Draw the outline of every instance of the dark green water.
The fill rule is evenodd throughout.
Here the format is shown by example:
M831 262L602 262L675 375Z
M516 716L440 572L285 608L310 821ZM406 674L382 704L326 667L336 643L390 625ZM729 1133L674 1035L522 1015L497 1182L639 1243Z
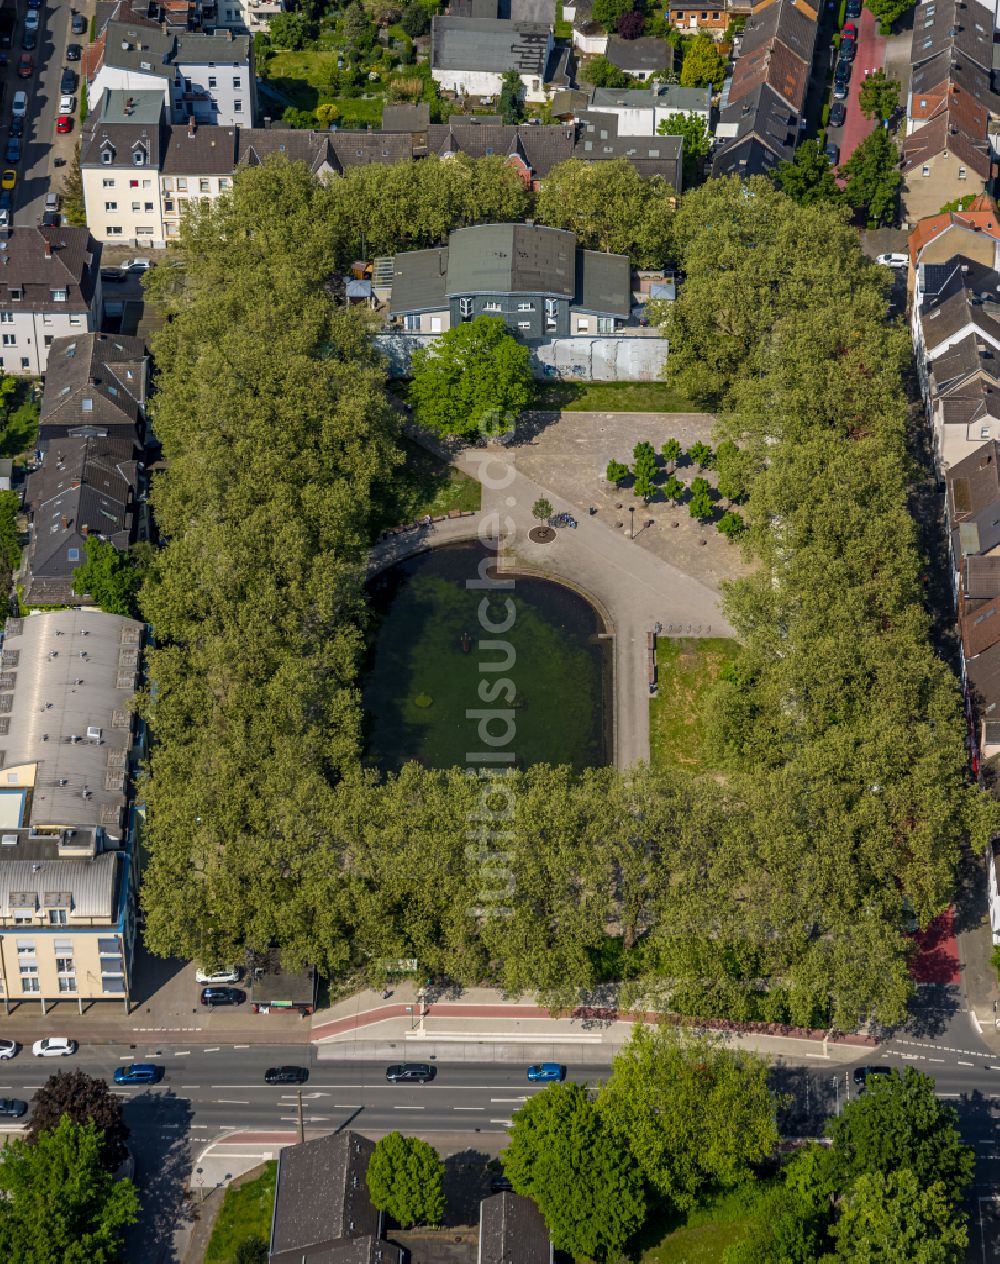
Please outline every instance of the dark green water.
M526 767L535 763L569 764L578 769L610 763L610 641L597 639L604 626L594 607L571 590L545 580L514 576L511 590L468 589L485 551L475 543L440 548L403 562L373 580L369 590L375 621L370 659L363 683L369 761L386 771L397 771L407 760L416 759L428 767L470 766L469 753L492 748L514 758L494 766ZM466 717L467 710L508 712L488 721L487 734L500 740L494 748L480 740L479 719ZM507 631L491 632L480 627L480 602L488 597L487 619L499 628L514 619ZM510 662L506 669L490 671L487 665ZM508 643L509 648L487 647L485 641Z

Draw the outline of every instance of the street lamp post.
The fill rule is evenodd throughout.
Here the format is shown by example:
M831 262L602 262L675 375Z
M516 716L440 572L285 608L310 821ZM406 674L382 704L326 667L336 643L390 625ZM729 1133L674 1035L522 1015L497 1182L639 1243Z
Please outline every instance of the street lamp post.
M630 522L630 539L634 539L634 520L635 508L634 504L629 506Z

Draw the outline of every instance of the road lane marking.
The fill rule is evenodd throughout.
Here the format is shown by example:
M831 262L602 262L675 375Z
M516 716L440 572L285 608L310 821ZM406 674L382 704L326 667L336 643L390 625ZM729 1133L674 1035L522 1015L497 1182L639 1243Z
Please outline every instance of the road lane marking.
M526 1103L528 1099L527 1096L518 1096L520 1097L504 1098L491 1098L490 1101L492 1104L521 1103Z
M220 1051L220 1047L216 1046L217 1047L204 1048L202 1052L215 1052Z
M934 1058L929 1058L928 1061L935 1063L944 1063L945 1061L944 1059Z
M490 1124L497 1124L509 1126L512 1126L512 1119L490 1119Z
M397 1105L392 1108L396 1110L401 1110L422 1111L426 1108L423 1106L405 1106Z
M208 1129L209 1125L205 1124L191 1124L190 1127L194 1130L201 1130Z
M250 1044L238 1044L233 1046L234 1050L239 1049L246 1049L250 1048Z
M223 1099L218 1099L218 1104L231 1104L248 1105L250 1104L249 1100Z
M183 1050L179 1051L175 1051L175 1056L189 1056L191 1052L190 1050Z
M970 1067L974 1065L972 1062L959 1060L957 1065L963 1066Z
M129 1063L133 1061L133 1055L120 1055L118 1059L120 1061Z
M452 1108L457 1111L483 1111L487 1108L480 1106L456 1106Z
M962 1095L956 1092L954 1093L947 1092L942 1092L936 1091L935 1095L941 1098L958 1098Z

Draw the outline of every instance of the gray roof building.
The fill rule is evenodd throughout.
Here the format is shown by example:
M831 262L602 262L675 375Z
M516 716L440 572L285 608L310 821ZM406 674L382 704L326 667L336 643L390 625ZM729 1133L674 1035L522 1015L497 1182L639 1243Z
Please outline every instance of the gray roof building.
M952 530L953 554L956 561L969 555L989 553L1000 544L1000 443L993 439L951 467L946 474L949 524Z
M588 102L590 109L597 111L621 108L631 109L656 108L678 113L693 112L708 114L711 109L711 88L688 87L656 81L648 87L627 89L593 88Z
M67 609L8 620L4 631L0 690L0 768L20 770L20 780L7 773L6 786L30 786L30 818L32 830L102 829L112 841L123 837L132 735L130 704L139 678L142 624L134 620L93 610Z
M605 56L611 64L629 73L644 75L666 70L673 64L674 52L673 47L665 40L653 37L643 37L633 40L625 40L615 34L608 38Z
M143 436L149 377L149 357L142 339L121 335L101 334L83 334L70 338L56 339L51 345L40 414L39 444L44 450L54 439L95 435L119 436L139 445Z
M548 54L549 27L543 24L514 22L496 19L458 18L435 16L432 21L432 40L431 65L435 69L463 72L483 71L499 74L514 68L522 75L544 77Z
M683 138L679 136L649 136L619 135L619 119L615 113L585 112L579 115L579 128L573 154L575 158L590 162L626 158L641 176L648 178L660 177L678 194L682 189Z
M279 1155L270 1243L269 1264L402 1264L402 1251L382 1240L383 1218L371 1202L366 1183L367 1168L374 1150L374 1142L347 1130L284 1148Z
M478 1264L552 1264L553 1249L549 1233L543 1218L536 1205L530 1199L512 1192L502 1192L485 1199L480 1203L480 1224Z
M82 604L88 595L74 593L73 570L85 561L86 540L92 535L125 550L135 540L138 468L133 438L62 438L49 447L41 466L35 469L26 482L25 504L31 516L24 600L31 605Z
M143 166L158 167L162 160L162 152L166 139L163 95L154 91L126 91L109 89L105 91L85 124L81 126L81 168L106 167L121 164L132 166L137 164L135 154L141 154Z
M40 312L63 313L68 311L89 312L99 283L101 247L85 228L64 226L57 228L14 227L5 241L0 241L0 311L23 311L29 309Z
M798 116L770 86L762 83L752 92L726 108L720 117L716 135L725 139L713 157L712 172L714 176L737 175L742 178L772 172L779 161L792 159L798 136Z
M383 107L381 128L382 132L426 132L430 125L430 106L425 102L415 104L387 104Z

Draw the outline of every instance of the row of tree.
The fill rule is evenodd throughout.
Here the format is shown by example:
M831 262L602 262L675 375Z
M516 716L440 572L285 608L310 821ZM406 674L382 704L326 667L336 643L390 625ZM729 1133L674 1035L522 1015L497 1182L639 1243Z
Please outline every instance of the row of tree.
M725 608L741 642L740 655L709 700L714 747L733 772L774 804L755 886L788 892L788 902L758 944L795 941L832 961L852 956L863 973L864 946L877 946L878 966L870 975L870 1002L856 1016L882 1012L887 989L902 995L904 942L899 933L900 900L906 897L924 926L951 898L955 867L963 841L983 845L998 817L993 803L970 782L958 680L934 650L924 601L923 566L907 498L913 468L907 447L908 410L901 379L910 354L906 327L886 321L887 280L861 257L856 236L834 206L797 206L763 179L714 181L684 199L676 217L675 238L687 280L668 316L669 376L696 401L720 411L719 433L740 449L730 472L746 496L747 548L757 567L726 590Z

